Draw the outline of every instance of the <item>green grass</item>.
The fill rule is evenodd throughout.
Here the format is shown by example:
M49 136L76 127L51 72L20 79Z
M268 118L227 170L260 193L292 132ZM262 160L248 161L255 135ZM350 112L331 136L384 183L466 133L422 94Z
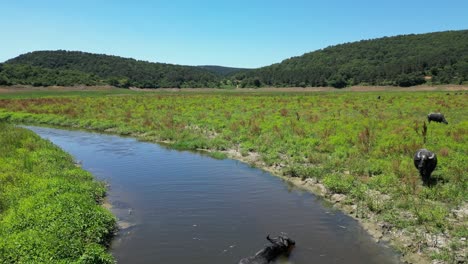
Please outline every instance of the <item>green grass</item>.
M71 157L48 141L42 139L29 130L0 123L0 263L114 263L113 257L107 252L106 246L109 242L114 230L115 220L111 213L99 205L105 194L105 188L103 184L94 180L91 174L75 166Z
M420 227L433 233L445 233L455 237L460 231L460 221L443 221L451 215L451 210L465 204L468 199L468 104L467 95L448 95L443 91L426 92L336 92L304 93L205 93L142 93L119 96L110 95L24 98L0 98L0 119L15 123L43 124L82 128L136 136L144 140L173 142L173 147L181 149L207 149L213 152L213 157L224 158L223 151L236 148L245 157L251 152L258 153L262 161L268 166L281 165L283 175L304 178L312 177L322 182L331 192L347 194L359 207L359 212L374 212L380 218L400 228ZM422 186L421 180L411 158L418 148L426 148L438 154L439 165L433 175L437 180L437 185L430 187ZM427 114L434 111L443 112L450 124L427 123L427 134L423 132Z

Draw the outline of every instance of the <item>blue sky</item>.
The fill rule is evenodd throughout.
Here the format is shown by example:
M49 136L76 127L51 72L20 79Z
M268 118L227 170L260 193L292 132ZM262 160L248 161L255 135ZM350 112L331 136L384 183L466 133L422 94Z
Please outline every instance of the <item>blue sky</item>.
M76 50L130 57L147 61L189 65L217 65L253 68L280 62L285 59L332 45L366 39L405 34L468 29L468 0L387 1L369 0L339 1L287 0L283 1L249 0L224 1L198 0L125 1L87 0L40 0L0 0L0 63L23 53L38 50Z

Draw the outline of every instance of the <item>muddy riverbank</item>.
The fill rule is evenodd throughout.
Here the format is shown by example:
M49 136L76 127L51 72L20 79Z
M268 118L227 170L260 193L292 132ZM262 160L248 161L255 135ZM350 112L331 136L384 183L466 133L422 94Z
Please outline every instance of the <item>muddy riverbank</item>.
M381 220L377 214L373 213L361 203L354 200L349 196L332 192L319 180L315 178L302 179L297 177L284 176L283 169L287 164L278 164L274 166L268 166L261 160L261 156L257 153L248 153L248 155L242 155L241 152L235 149L224 151L229 158L236 159L269 172L274 175L295 186L321 197L343 212L357 220L366 231L374 238L375 242L386 241L402 254L401 259L404 263L424 264L429 263L447 263L442 261L431 260L430 254L437 253L447 248L454 242L460 242L466 245L466 238L461 239L448 236L447 234L434 234L422 228L410 231L396 228L387 222ZM468 218L468 203L464 203L461 207L452 211L451 217L445 220L451 222L457 222L461 225L465 225ZM455 263L467 263L466 246L456 253ZM372 191L367 194L376 198L387 200L391 198L386 195L374 191ZM401 214L407 214L408 217L413 217L402 211Z

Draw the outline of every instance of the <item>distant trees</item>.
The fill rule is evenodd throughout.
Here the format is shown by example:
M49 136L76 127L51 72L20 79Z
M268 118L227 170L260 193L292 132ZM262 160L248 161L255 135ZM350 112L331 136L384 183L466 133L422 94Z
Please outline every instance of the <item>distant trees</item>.
M132 86L146 88L173 87L205 87L218 85L221 80L221 76L209 70L197 67L189 66L183 66L159 63L153 63L120 57L72 51L40 51L24 54L5 62L11 69L15 68L15 72L7 72L16 76L14 83L23 82L34 83L38 85L57 85L55 81L49 80L51 72L55 72L63 78L60 79L69 85L91 83L108 84L113 86L126 88ZM33 76L31 72L37 72L34 82L17 79L19 71L27 70L30 73L25 73L29 79ZM221 70L221 66L215 70ZM47 79L43 81L43 77Z
M327 83L329 87L330 86L336 88L342 88L346 87L348 83L347 82L345 78L342 75L338 74L330 77Z
M120 78L112 77L108 79L108 84L116 87L125 88L129 88L131 85L131 81L129 79L125 78Z
M423 76L413 73L409 74L402 74L396 77L395 82L396 85L403 87L408 87L417 85L425 83L425 80Z
M148 62L114 56L72 51L41 51L23 54L0 65L0 85L25 84L40 86L57 85L67 86L76 84L95 85L107 84L125 88L131 87L152 88L173 87L182 88L217 87L221 88L240 87L308 87L330 86L338 88L354 85L393 85L405 87L429 82L433 84L460 84L468 82L468 30L411 35L406 35L362 41L333 46L297 57L287 59L280 63L252 70L214 66L203 66L197 67Z
M6 75L7 74L2 74L3 68L3 64L0 64L0 85L8 85L10 84L8 79Z
M246 71L234 74L233 78L240 80L245 87L253 87L259 84L250 82L252 78L258 78L263 86L330 86L338 88L353 85L387 85L410 86L425 83L425 75L432 84L460 84L468 81L468 30L451 31L414 35L406 35L362 41L333 46L297 57L290 58L280 63L250 71Z
M27 65L3 64L0 68L0 85L8 85L17 84L39 86L50 86L54 85L61 86L70 86L78 84L89 85L94 85L103 84L95 76L78 71L68 70L55 70L38 67Z

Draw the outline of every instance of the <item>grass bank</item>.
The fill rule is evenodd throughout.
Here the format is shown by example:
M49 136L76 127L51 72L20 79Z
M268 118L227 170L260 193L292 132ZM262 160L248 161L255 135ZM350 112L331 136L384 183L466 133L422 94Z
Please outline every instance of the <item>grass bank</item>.
M29 130L0 123L0 263L114 263L113 257L107 252L107 245L113 233L115 220L111 213L100 205L106 191L103 183L95 181L91 174L75 166L72 157L48 141L42 139Z
M466 256L468 183L468 115L467 94L462 92L432 91L417 92L381 91L377 92L259 93L141 93L129 95L74 96L64 97L10 98L0 99L0 119L12 122L76 127L137 137L144 140L170 142L174 148L208 150L216 158L231 157L248 162L289 179L322 195L364 223L371 222L378 238L390 240L404 255L422 257L417 260L408 258L410 262L428 262L431 258L450 263ZM438 154L439 165L433 174L436 184L430 187L423 186L412 159L416 150L424 147ZM450 124L427 123L426 116L431 111L443 111Z

